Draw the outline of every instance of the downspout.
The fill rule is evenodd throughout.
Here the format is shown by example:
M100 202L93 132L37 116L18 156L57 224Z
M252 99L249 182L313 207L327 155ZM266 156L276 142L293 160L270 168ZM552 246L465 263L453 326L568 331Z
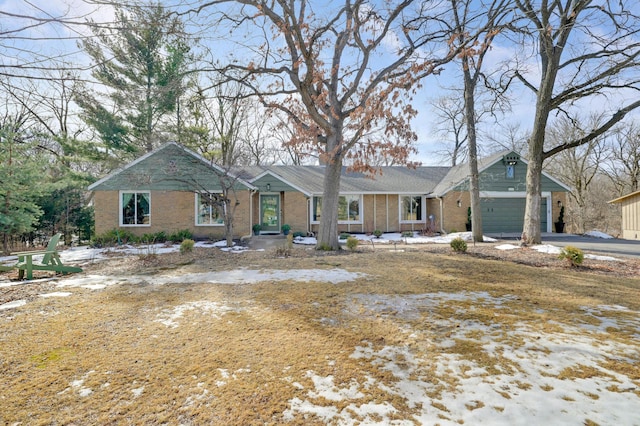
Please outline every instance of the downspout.
M441 228L440 230L441 234L446 234L446 232L444 229L444 217L443 210L444 212L443 205L443 199L439 196L436 195L435 199L439 200L440 208L440 222Z
M312 196L309 196L306 203L307 207L307 215L306 219L307 225L307 236L311 235L312 230L311 229L311 210Z
M249 226L250 231L249 235L246 235L241 237L241 241L244 241L250 239L253 235L252 229L253 225L253 207L254 195L255 195L257 191L255 190L249 190L250 192L250 203L249 201L250 209L250 228Z

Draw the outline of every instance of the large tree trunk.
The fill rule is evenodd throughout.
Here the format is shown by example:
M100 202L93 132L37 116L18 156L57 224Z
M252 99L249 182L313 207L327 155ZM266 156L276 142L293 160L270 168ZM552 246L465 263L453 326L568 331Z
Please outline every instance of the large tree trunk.
M342 164L341 159L327 162L324 175L324 185L322 203L322 212L317 243L317 249L326 249L337 250L341 247L339 245L338 222L338 210L339 192Z
M330 155L330 159L326 163L323 184L322 210L317 243L317 249L325 249L340 250L338 228L338 206L340 185L342 166L342 157L340 154L328 149L327 151ZM328 148L338 144L334 141L329 140L327 143Z
M478 242L483 242L482 216L480 204L480 192L477 147L476 121L475 110L475 99L474 95L475 89L475 83L471 76L467 57L463 65L464 79L465 117L468 139L468 147L470 178L470 182L471 222L472 227L473 241Z
M524 222L522 236L522 243L526 245L541 243L540 216L541 194L541 180L544 157L544 149L545 135L550 109L551 92L553 87L553 78L543 78L541 91L539 91L536 106L536 112L534 120L533 129L528 148L528 163L526 181L526 200ZM550 72L545 75L547 76L555 73Z
M553 90L558 70L558 64L560 60L561 48L554 49L552 40L542 35L539 45L542 68L541 84L536 96L536 110L534 118L532 134L528 145L528 164L526 180L526 200L524 222L522 236L522 244L541 244L540 216L542 167L544 159L544 148L547 125L549 117L553 95Z
M537 150L532 148L532 142L528 151L529 159L526 180L526 201L524 221L522 236L522 241L524 245L533 244L541 244L540 216L541 194L541 178L543 157L542 159L542 149Z

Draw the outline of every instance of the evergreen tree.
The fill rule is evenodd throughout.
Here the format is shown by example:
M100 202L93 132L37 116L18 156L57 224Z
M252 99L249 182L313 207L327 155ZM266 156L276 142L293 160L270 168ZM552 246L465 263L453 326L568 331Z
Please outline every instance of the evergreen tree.
M87 89L78 99L85 121L95 129L110 152L131 153L135 156L144 151L149 152L167 139L164 126L169 120L175 110L183 90L183 82L189 56L189 47L185 40L184 26L180 19L169 14L159 2L140 7L120 7L116 9L116 24L109 28L95 26L93 30L95 37L83 39L81 46L91 58L96 67L92 74L99 84L107 88L103 94Z
M19 131L20 124L9 120L0 124L0 230L3 252L8 255L11 239L21 234L32 231L42 213L41 209L37 203L37 198L42 192L43 163L38 161L33 154L31 144L24 139Z

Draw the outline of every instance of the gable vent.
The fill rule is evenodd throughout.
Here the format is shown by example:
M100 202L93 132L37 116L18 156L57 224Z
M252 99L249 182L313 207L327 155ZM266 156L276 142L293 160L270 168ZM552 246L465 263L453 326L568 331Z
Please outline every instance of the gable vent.
M506 165L517 165L520 160L520 156L514 153L503 156L503 163Z

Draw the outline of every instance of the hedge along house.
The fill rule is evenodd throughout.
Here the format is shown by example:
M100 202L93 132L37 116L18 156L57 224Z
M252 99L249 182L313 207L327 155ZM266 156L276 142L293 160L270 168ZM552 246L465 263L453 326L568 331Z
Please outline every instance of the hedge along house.
M226 171L176 143L169 143L129 164L89 187L94 193L97 235L115 228L124 228L138 235L189 229L196 238L221 238L225 235L222 215L206 203L206 195L222 191L220 183L221 176L228 176L234 184L238 204L234 218L234 235L238 237L250 235L254 224L260 224L262 234L279 234L283 224L289 224L293 232L316 233L322 214L323 166L257 166L239 167ZM373 177L343 169L341 182L338 217L340 231L354 233L418 231L424 230L445 232L464 231L469 206L468 181L468 164L452 167L418 167L414 169L401 166L382 167L379 174ZM482 159L480 168L484 233L521 233L524 214L526 163L516 153L507 151ZM543 181L542 232L551 232L552 217L556 217L565 198L566 187L545 174Z
M622 223L622 238L632 240L640 240L640 191L634 192L610 201L608 203L621 205Z

